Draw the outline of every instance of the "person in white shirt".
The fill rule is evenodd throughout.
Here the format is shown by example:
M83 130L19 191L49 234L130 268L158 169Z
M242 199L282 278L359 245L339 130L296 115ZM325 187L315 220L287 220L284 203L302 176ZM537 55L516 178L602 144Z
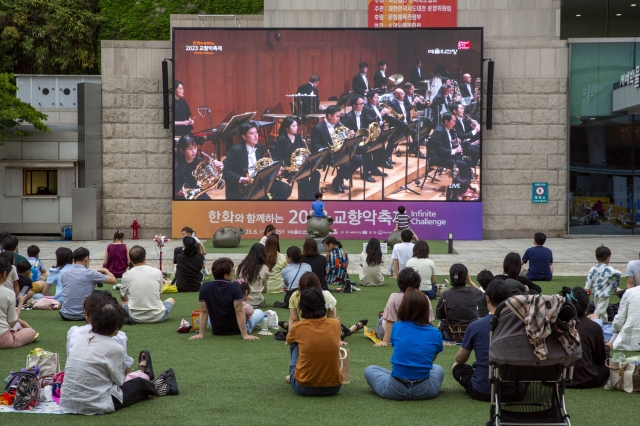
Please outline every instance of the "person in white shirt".
M129 255L134 267L123 274L120 290L121 298L127 317L131 322L138 323L154 323L163 322L172 310L175 303L174 298L168 298L163 302L161 298L161 294L163 282L162 272L155 268L146 265L146 250L142 247L137 245L131 248Z
M410 230L403 230L401 234L402 243L394 245L392 253L393 269L393 278L397 278L399 272L403 270L406 266L407 261L413 256L414 243L412 243L413 232Z
M178 393L176 380L151 382L141 377L126 382L123 369L125 352L122 346L112 339L123 325L125 315L123 309L115 303L105 301L97 306L91 318L92 333L78 337L71 349L66 362L64 388L60 400L60 410L65 413L92 415L109 413L134 404L149 397ZM141 361L141 369L146 369L146 361Z
M406 262L406 266L407 268L411 267L418 272L421 278L420 290L428 296L431 301L435 298L436 286L436 270L434 262L428 258L430 249L428 243L425 241L418 241L413 248L413 257Z

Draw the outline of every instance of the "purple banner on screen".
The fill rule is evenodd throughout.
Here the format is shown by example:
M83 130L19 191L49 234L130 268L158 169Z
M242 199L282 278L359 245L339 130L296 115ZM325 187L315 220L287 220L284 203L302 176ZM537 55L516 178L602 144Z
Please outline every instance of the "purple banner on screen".
M386 238L395 228L394 219L399 205L404 206L407 214L411 217L411 228L417 235L419 239L447 239L449 233L453 233L454 240L482 240L482 202L404 202L376 201L352 201L350 202L325 202L328 214L334 218L333 228L338 231L335 237L346 239L365 239L373 237Z

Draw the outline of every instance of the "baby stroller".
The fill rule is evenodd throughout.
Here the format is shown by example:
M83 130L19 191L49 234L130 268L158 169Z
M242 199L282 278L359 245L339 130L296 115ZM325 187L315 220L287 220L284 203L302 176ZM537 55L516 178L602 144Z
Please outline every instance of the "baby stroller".
M582 357L582 353L576 328L577 314L573 304L560 295L512 296L497 307L491 324L489 380L491 385L491 418L486 425L571 425L564 401L565 388L572 380L574 361Z

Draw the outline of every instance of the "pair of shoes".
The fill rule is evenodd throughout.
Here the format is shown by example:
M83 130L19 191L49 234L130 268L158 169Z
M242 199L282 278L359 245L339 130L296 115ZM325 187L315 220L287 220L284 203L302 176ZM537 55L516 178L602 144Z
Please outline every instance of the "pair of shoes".
M389 157L387 161L392 165L398 164L394 161L393 162L393 157Z
M350 329L341 324L340 323L341 331L341 337L344 338L350 336L352 333Z
M284 321L278 321L278 325L282 328L286 330L288 330L288 322Z
M361 179L368 182L373 183L375 183L376 182L374 178L370 175L361 175Z
M416 156L420 158L421 159L426 159L426 156L420 151L414 149L410 149L412 150L409 150L409 155Z
M384 176L384 177L388 176L388 174L382 171L377 168L375 168L371 171L371 175L376 176Z
M278 301L274 302L274 307L279 308L287 308L288 306L288 304L284 302L283 302Z
M356 327L356 331L358 331L362 329L368 324L368 320L366 319L364 319L359 321L354 324Z
M164 372L160 374L158 378L154 383L158 396L177 395L179 393L177 381L173 369L169 369Z
M142 366L140 364L137 368L147 374L149 378L149 380L153 381L155 377L154 371L152 366L152 362L150 354L148 350L142 350L139 354L138 361L138 365L142 360L146 361L146 365Z
M332 190L337 193L344 194L345 192L343 185L337 185L339 186L332 185Z
M393 169L394 167L392 163L388 161L384 163L382 167L388 169Z

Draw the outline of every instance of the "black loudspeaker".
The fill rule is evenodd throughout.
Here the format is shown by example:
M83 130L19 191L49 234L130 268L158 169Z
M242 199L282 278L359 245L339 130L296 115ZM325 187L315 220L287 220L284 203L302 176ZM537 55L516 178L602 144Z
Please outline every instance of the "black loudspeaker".
M494 72L494 61L490 60L488 63L487 88L487 100L486 123L486 128L490 130L492 127L492 114L493 94Z
M168 63L166 60L162 62L162 73L163 95L163 117L164 129L169 129L169 93L168 70Z

